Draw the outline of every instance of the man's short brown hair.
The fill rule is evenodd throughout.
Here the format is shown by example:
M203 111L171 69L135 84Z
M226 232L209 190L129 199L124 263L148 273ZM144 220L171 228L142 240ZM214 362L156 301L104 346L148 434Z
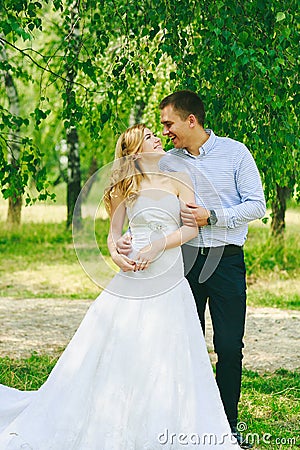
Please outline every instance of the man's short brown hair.
M182 120L185 120L191 113L195 116L199 124L204 127L205 112L203 103L199 96L195 92L188 90L182 90L173 93L164 98L161 102L159 107L162 111L166 106L171 105L175 111L179 114Z

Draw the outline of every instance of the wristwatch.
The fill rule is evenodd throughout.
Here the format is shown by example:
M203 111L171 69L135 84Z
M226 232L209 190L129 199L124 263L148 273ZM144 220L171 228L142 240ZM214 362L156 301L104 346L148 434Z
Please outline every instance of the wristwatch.
M210 225L215 225L217 223L218 219L214 210L210 210L210 215L207 219L207 224Z

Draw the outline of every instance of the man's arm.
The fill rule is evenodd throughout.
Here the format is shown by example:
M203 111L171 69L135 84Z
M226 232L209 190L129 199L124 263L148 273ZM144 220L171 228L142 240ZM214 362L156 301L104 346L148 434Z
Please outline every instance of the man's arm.
M122 231L126 213L126 211L123 199L117 197L111 198L110 224L110 228L107 240L108 248L110 253L113 260L124 272L131 271L135 270L135 262L127 257L127 256L119 253L117 246L118 241L122 235Z
M244 151L238 163L235 176L236 184L236 188L239 194L241 202L239 204L231 206L227 208L219 208L209 210L193 203L187 203L187 208L183 208L181 214L183 222L187 225L191 222L191 215L192 213L199 227L209 225L208 220L213 225L221 227L234 228L249 222L263 217L266 210L265 200L260 176L254 160L248 149L244 146Z
M266 211L266 206L264 194L260 176L254 159L248 149L244 146L244 151L237 165L235 177L237 189L241 202L228 208L224 208L216 209L215 212L218 220L216 226L223 226L230 228L234 228L244 224L263 217Z

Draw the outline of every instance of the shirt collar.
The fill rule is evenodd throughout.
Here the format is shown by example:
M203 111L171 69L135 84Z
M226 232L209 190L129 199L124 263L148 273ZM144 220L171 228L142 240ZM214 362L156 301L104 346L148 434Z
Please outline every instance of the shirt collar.
M205 132L210 135L209 136L208 140L199 148L199 155L197 156L196 157L200 156L204 156L208 154L212 149L214 145L216 140L216 136L213 131L214 130L209 129L205 129ZM182 149L185 154L191 156L191 157L195 157L194 155L191 155L186 149Z

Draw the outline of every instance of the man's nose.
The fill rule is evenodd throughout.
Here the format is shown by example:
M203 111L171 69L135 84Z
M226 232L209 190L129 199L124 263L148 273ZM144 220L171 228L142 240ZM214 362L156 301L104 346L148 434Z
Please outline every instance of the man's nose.
M164 126L162 134L164 135L162 136L165 136L169 134L169 130Z

